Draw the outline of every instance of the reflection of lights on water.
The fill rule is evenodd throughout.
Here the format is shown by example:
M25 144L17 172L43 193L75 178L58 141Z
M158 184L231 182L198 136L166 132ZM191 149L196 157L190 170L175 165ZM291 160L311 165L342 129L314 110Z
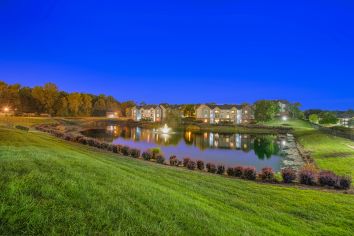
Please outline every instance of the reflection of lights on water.
M282 146L285 146L286 145L286 141L284 140L281 141Z
M234 148L234 143L232 142L230 142L230 147L233 148Z
M164 134L166 134L170 132L171 130L172 129L168 127L166 123L163 128L160 129L160 131Z
M204 134L204 139L207 139L208 135L206 131Z
M218 147L218 141L216 139L214 142L214 146L217 147Z
M243 147L245 149L247 149L248 145L247 147L247 144L244 144Z
M109 126L108 129L109 131L113 131L114 130L114 126Z
M187 133L187 137L188 141L191 141L191 132L189 130Z

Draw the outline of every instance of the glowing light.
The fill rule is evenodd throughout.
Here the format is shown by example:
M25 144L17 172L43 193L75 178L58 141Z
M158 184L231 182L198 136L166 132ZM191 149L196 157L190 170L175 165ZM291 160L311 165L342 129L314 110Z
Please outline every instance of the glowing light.
M284 140L283 139L281 143L284 147L286 145L286 141Z
M8 112L9 111L9 107L5 107L3 108L4 112Z
M164 134L166 134L170 132L171 128L168 127L166 123L163 128L160 129L160 131Z
M285 121L287 121L288 117L287 119L287 116L282 116L282 120Z

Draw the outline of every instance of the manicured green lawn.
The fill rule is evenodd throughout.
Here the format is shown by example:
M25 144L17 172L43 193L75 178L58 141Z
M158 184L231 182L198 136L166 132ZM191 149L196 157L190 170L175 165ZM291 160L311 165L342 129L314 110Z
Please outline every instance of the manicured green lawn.
M352 176L354 182L354 142L350 140L326 134L320 131L313 129L309 123L301 120L291 120L284 122L279 120L275 120L270 122L267 122L267 124L274 125L281 125L290 126L295 129L295 135L300 143L303 145L306 150L310 151L312 157L320 168L326 170L331 170L338 174L348 174Z
M260 184L177 168L159 165L100 151L76 144L69 143L41 133L33 132L28 133L16 130L0 128L0 235L57 234L65 235L72 234L87 234L172 235L354 235L354 196L346 194Z
M1 116L0 119L0 126L13 126L20 125L29 127L40 124L47 123L54 123L55 121L54 119L47 117L7 117Z

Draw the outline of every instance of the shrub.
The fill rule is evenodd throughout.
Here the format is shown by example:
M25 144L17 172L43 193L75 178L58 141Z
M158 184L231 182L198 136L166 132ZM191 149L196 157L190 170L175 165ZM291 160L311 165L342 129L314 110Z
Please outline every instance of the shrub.
M161 155L157 155L156 158L156 162L160 164L164 164L165 160L165 158Z
M188 163L191 159L187 157L183 159L183 166L186 167Z
M260 175L260 177L263 181L270 182L274 181L274 173L272 169L273 168L267 167L263 168L262 169Z
M187 168L191 170L195 170L196 168L196 162L192 160L190 160L187 164Z
M283 180L284 183L292 183L296 178L296 171L289 167L287 168L285 168L281 170L281 173Z
M335 187L342 189L349 189L351 185L351 176L339 176L337 182L337 186Z
M150 151L152 155L152 159L156 159L158 154L161 154L161 152L160 148L156 147L154 148L152 148L148 151Z
M173 166L178 166L178 162L179 162L176 156L174 155L170 157L170 165Z
M200 170L204 170L205 166L204 168L204 162L201 160L197 160L197 168Z
M230 167L228 167L226 171L227 175L230 176L234 176L234 168Z
M234 169L234 176L237 177L242 177L243 173L243 169L245 169L241 166L236 166Z
M300 183L308 185L315 185L316 183L316 177L317 171L314 165L310 164L307 164L303 166L304 167L300 170L299 177Z
M112 144L108 144L108 145L106 149L111 152L113 151L114 145Z
M28 132L29 130L29 128L24 126L18 125L14 127L17 129L18 129Z
M107 151L109 144L108 143L102 142L100 145L101 150L102 149L106 149Z
M134 158L139 158L140 157L140 153L141 153L139 149L132 148L131 150L130 148L130 156Z
M211 163L207 163L206 166L208 172L212 173L216 173L217 169L215 165L216 164Z
M255 180L256 178L256 171L255 167L245 167L243 170L242 178L243 177L245 179L251 180Z
M222 175L225 173L225 167L222 165L218 165L217 168L217 174Z
M126 156L129 156L130 154L130 148L127 146L123 146L121 149L121 153Z
M113 145L113 150L111 150L115 153L119 153L119 145Z
M143 152L142 155L143 159L146 160L150 160L152 158L152 154L149 152Z
M321 171L318 176L318 181L321 186L335 186L336 182L337 182L337 177L333 172L329 171Z

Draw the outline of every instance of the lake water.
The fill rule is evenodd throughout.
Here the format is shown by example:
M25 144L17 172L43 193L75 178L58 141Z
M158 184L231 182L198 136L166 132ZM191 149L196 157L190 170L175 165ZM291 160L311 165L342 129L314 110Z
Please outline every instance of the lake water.
M125 145L139 149L143 151L156 147L160 148L167 161L171 155L176 155L181 161L185 156L195 160L202 159L205 163L210 162L217 164L223 164L226 166L234 166L238 165L247 166L254 166L259 170L265 167L272 167L274 171L279 171L282 166L282 148L287 144L286 136L262 135L258 135L231 133L222 133L204 132L182 131L165 134L157 132L157 130L137 127L117 126L108 126L104 128L92 129L83 132L84 135L116 144Z

